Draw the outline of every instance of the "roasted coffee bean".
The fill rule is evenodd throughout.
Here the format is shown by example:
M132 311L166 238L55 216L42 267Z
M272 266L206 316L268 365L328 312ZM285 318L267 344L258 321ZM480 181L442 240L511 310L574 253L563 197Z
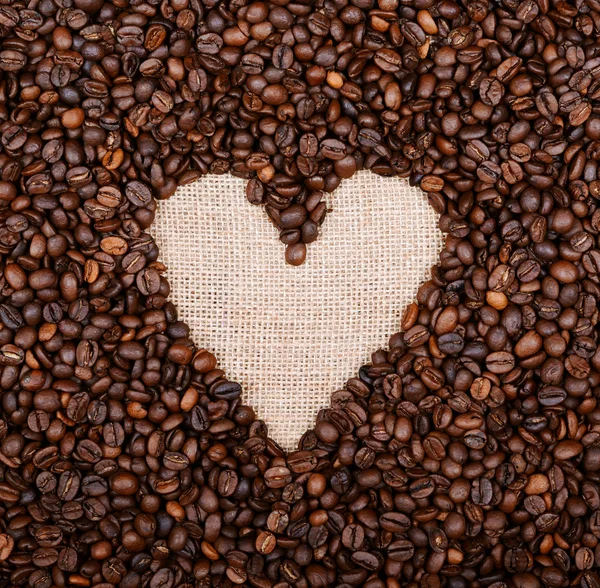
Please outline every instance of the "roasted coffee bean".
M4 533L0 535L0 561L5 561L11 554L13 550L14 546L14 539L9 535Z
M342 542L345 547L353 551L359 550L364 544L365 536L364 530L362 526L357 524L350 524L345 527L342 534Z
M415 545L407 539L398 539L389 545L388 548L389 558L394 562L405 562L411 559L415 552Z
M26 54L19 51L7 49L9 50L0 51L0 69L9 72L15 72L23 68L27 62Z

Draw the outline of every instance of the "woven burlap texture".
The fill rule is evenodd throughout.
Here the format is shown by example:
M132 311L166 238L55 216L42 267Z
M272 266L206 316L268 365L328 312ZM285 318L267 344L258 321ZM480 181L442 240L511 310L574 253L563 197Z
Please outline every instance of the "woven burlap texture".
M308 247L307 262L298 268L285 265L283 246L262 208L250 205L245 198L245 181L231 176L208 176L191 185L180 188L169 201L160 202L152 233L158 244L180 318L189 324L195 343L215 353L229 377L243 384L244 399L269 426L270 435L287 450L295 448L301 435L313 425L318 410L328 405L331 393L343 387L377 348L385 346L390 334L397 332L404 307L414 300L419 285L428 277L431 266L437 262L442 243L436 215L419 189L410 187L405 180L385 178L363 171L341 185L327 200L332 211L327 215L319 239Z

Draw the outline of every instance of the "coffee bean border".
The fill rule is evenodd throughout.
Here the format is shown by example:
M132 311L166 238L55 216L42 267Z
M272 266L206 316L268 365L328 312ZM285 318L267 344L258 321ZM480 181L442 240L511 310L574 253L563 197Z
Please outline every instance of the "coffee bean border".
M449 0L336 0L255 2L199 0L42 0L0 4L0 251L2 255L0 355L0 583L7 586L107 588L197 586L422 588L599 586L600 486L598 303L600 160L600 5L599 0L471 2L464 6ZM193 344L171 301L155 243L145 231L153 221L157 201L206 173L232 173L249 179L247 197L264 208L280 230L289 263L302 263L326 211L323 195L359 169L407 177L426 192L447 237L440 261L406 313L399 332L338 392L293 453L283 453L209 353Z

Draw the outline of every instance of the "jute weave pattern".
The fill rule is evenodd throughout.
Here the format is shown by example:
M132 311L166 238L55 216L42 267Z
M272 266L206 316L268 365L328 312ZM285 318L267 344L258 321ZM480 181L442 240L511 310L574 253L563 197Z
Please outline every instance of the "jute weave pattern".
M153 230L172 289L172 299L180 311L180 317L190 325L196 344L214 352L230 378L238 380L244 387L246 400L269 425L270 434L286 449L294 448L301 434L312 425L319 409L328 405L330 394L341 387L398 328L401 315L438 258L442 242L436 215L419 189L410 187L405 180L385 178L364 171L347 180L327 199L331 209L318 240L309 246L306 264L292 268L284 262L283 247L261 208L250 205L245 198L245 181L229 176L209 176L179 190L170 200L160 203Z

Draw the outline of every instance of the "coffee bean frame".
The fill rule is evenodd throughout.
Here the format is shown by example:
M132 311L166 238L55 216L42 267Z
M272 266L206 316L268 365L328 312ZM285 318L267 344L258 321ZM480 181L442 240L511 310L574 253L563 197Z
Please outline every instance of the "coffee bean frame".
M396 0L228 2L188 0L42 0L0 4L0 225L1 281L0 575L3 586L145 587L380 588L599 586L600 466L598 314L600 106L599 0L474 2ZM333 398L293 453L284 454L211 354L199 347L177 315L149 228L159 199L206 173L232 173L249 179L247 194L280 228L289 263L300 264L326 213L322 195L358 169L406 177L426 192L447 237L439 261L407 310L399 332Z

